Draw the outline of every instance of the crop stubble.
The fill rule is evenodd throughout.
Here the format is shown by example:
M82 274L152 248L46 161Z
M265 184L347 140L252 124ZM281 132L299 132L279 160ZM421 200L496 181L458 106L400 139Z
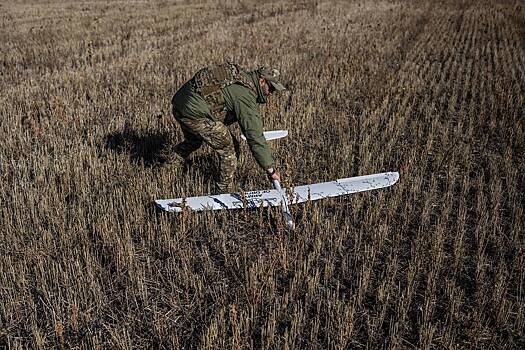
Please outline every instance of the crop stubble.
M524 242L523 237L525 40L524 7L512 1L414 2L382 1L342 2L268 2L254 11L250 2L135 2L13 3L0 5L1 160L0 295L0 347L141 347L344 348L516 348L524 344ZM286 186L399 169L402 180L392 188L293 208L298 226L295 233L283 232L278 210L169 215L155 211L150 204L155 197L206 194L217 161L207 148L198 151L187 168L166 164L165 152L183 136L170 119L170 96L199 67L229 58L251 69L265 62L280 66L290 90L262 109L266 129L287 128L290 138L272 143ZM236 181L245 190L269 187L244 145Z

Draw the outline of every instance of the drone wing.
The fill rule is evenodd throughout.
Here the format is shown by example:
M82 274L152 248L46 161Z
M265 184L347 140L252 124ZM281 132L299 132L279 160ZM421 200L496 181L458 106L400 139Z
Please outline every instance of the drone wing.
M182 198L161 200L155 200L156 205L163 210L173 212L180 212L185 208L195 211L250 208L257 208L261 206L279 206L282 200L282 196L280 192L276 190L265 190L261 191L254 191L243 193L234 193L214 195Z
M287 136L288 135L288 131L286 130L276 130L272 131L267 131L263 132L263 135L267 141L283 138ZM242 134L241 133L241 138L246 141L246 137Z
M283 189L280 191L276 189L258 191L254 191L243 193L234 193L204 196L158 200L155 201L156 205L163 210L171 212L180 212L185 208L195 211L250 208L254 208L272 206L280 206L284 200L288 204L295 204L327 198L334 197L392 186L398 181L400 175L396 172L378 173L377 174L340 179L335 181L306 185L294 187L290 197L281 195L287 190Z
M340 196L360 192L383 188L391 186L397 182L399 178L399 173L395 172L388 172L369 175L339 179L335 181L299 186L293 188L293 192L290 200L291 204L295 204L305 202L309 200L313 201L321 199Z

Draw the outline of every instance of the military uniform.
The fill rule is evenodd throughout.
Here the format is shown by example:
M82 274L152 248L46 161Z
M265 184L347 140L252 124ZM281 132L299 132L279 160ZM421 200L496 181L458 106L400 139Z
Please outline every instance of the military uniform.
M217 152L220 158L220 173L216 183L217 190L223 192L228 191L237 165L237 160L234 143L234 138L226 126L238 122L243 133L246 137L250 150L260 167L264 169L275 168L275 163L263 134L262 120L257 107L257 103L266 103L266 98L262 92L259 83L259 78L268 72L278 74L278 71L265 68L249 72L245 71L231 62L202 69L198 72L176 92L172 99L172 108L174 116L181 126L184 136L184 140L176 146L175 151L178 155L185 159L205 142ZM276 82L278 91L285 88Z

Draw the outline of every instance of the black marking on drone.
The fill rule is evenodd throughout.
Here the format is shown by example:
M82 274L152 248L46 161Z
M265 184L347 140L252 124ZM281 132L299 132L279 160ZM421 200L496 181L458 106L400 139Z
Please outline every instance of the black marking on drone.
M229 207L226 204L217 198L215 197L211 197L215 203L217 203L223 208L227 209Z

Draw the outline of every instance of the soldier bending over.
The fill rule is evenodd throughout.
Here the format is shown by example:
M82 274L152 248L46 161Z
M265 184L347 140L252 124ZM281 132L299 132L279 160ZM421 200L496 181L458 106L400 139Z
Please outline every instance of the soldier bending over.
M238 65L231 63L226 63L205 68L200 70L176 92L172 99L172 110L175 118L181 126L185 139L175 147L175 152L185 160L206 141L220 156L220 172L216 184L216 190L222 193L230 192L230 186L237 164L237 159L234 144L234 139L226 126L238 122L246 138L251 151L257 162L266 173L270 180L280 180L280 176L275 167L275 163L263 134L262 121L256 105L265 103L274 90L280 91L286 89L279 81L279 71L268 67L262 67L256 70L247 72L241 69Z

